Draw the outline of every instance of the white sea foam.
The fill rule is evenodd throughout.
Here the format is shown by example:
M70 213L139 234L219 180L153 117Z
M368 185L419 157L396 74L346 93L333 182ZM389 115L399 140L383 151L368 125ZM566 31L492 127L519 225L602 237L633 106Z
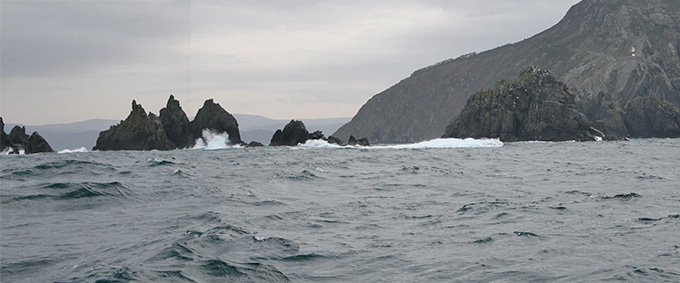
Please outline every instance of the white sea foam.
M495 147L501 147L505 144L497 139L473 139L469 138L465 139L445 138L436 139L412 144L380 145L366 147L362 146L342 146L328 143L327 141L321 140L309 140L304 144L300 144L299 147L304 148L352 148L375 149L417 149L440 148L472 148Z
M85 147L81 147L77 149L65 149L57 152L60 153L79 153L88 152L88 151Z
M327 142L328 141L323 140L311 139L313 140L308 140L303 144L299 144L299 146L306 148L343 148L345 147L336 144L332 144Z
M202 138L196 139L196 143L193 149L206 149L210 150L214 149L235 148L242 147L239 145L229 145L229 135L225 132L221 133L217 133L208 129L204 129L202 132Z
M25 150L23 149L19 149L18 153L15 153L14 149L10 147L7 148L7 149L1 152L0 151L0 155L4 155L17 154L21 155L25 154Z
M476 139L468 138L464 139L448 138L438 138L440 139L435 139L412 144L402 144L394 145L374 146L370 148L389 149L417 149L440 148L474 148L497 147L501 147L505 144L498 139Z

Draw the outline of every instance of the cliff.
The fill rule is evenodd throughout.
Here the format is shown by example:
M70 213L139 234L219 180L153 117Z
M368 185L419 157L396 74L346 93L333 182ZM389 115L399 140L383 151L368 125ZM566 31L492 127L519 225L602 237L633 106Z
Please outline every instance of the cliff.
M448 60L414 72L411 76L371 98L350 121L332 135L346 139L351 133L368 137L371 142L390 143L416 142L441 136L450 121L459 115L469 97L481 89L490 89L497 81L513 78L524 66L533 65L551 71L556 79L565 83L575 98L577 107L592 121L601 121L607 132L614 135L643 137L674 136L675 127L670 132L640 131L636 129L652 127L650 119L634 119L626 110L641 109L643 116L655 116L647 111L656 107L639 108L634 106L640 98L659 107L680 105L680 16L680 2L676 0L587 0L574 5L560 22L551 28L528 39L477 54L472 54ZM631 47L636 47L636 57L631 56Z
M150 150L154 149L161 150L170 150L176 147L168 138L164 130L159 117L151 113L147 114L141 105L137 104L133 99L131 112L125 120L105 131L101 132L93 150Z

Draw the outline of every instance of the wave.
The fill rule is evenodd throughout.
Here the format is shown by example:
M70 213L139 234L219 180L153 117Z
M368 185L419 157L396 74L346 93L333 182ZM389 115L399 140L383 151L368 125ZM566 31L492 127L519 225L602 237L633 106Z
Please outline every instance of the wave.
M119 182L98 183L88 182L84 182L82 183L49 183L41 186L41 192L31 194L16 196L7 201L3 201L3 203L8 203L13 201L36 200L48 199L73 201L77 199L87 199L103 197L126 197L124 191L128 189Z
M195 146L191 149L198 149L209 150L231 148L241 148L241 145L230 145L228 133L225 132L221 133L217 133L213 131L205 128L202 132L202 137L197 139L196 138Z
M382 146L376 146L372 148L404 149L419 149L442 148L483 148L490 147L494 148L501 147L505 144L498 139L476 139L468 138L464 139L450 138L438 138L440 139L435 139L412 144L405 144Z
M81 147L77 149L65 149L57 152L60 153L79 153L88 152L87 148L83 147Z
M10 147L8 147L8 148L1 152L0 151L0 155L6 155L15 154L14 149ZM25 152L23 149L20 149L18 152L18 154L22 155L26 153Z
M297 146L304 148L350 148L373 149L422 149L445 148L474 148L501 147L505 144L498 139L476 139L468 138L464 139L448 138L441 138L410 144L380 145L367 147L361 146L342 146L328 143L327 141L321 140L309 140L305 143Z

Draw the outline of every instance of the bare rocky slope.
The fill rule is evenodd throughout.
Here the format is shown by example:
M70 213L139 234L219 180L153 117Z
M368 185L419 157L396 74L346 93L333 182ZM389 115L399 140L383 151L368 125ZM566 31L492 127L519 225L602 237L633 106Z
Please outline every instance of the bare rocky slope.
M521 141L565 141L570 140L593 141L606 136L595 128L585 115L577 110L574 96L569 92L564 84L555 80L547 71L532 67L527 67L522 72L517 80L510 81L500 80L492 89L479 91L469 98L466 105L457 119L448 126L443 137L448 138L497 138L504 142Z
M447 60L414 72L411 76L371 98L350 121L332 135L345 139L351 134L366 136L373 143L399 143L420 141L442 136L448 124L459 115L469 97L481 89L490 89L497 81L514 78L525 66L533 65L550 71L557 80L564 82L575 97L578 109L590 119L604 125L604 131L613 135L636 137L673 137L680 132L680 68L680 15L680 0L584 0L571 8L560 22L551 28L528 39L477 54L469 54L453 60ZM636 56L631 56L631 47L636 48Z

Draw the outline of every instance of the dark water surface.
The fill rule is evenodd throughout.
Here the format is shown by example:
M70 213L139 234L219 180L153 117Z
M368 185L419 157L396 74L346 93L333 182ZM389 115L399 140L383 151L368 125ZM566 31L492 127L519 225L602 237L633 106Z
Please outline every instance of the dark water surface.
M174 282L273 281L417 282L440 281L592 281L605 280L652 281L680 281L680 139L652 139L621 142L555 143L512 143L501 147L417 149L378 148L370 149L299 148L274 148L203 150L181 150L166 152L94 152L16 156L1 156L0 231L1 282L142 281Z

